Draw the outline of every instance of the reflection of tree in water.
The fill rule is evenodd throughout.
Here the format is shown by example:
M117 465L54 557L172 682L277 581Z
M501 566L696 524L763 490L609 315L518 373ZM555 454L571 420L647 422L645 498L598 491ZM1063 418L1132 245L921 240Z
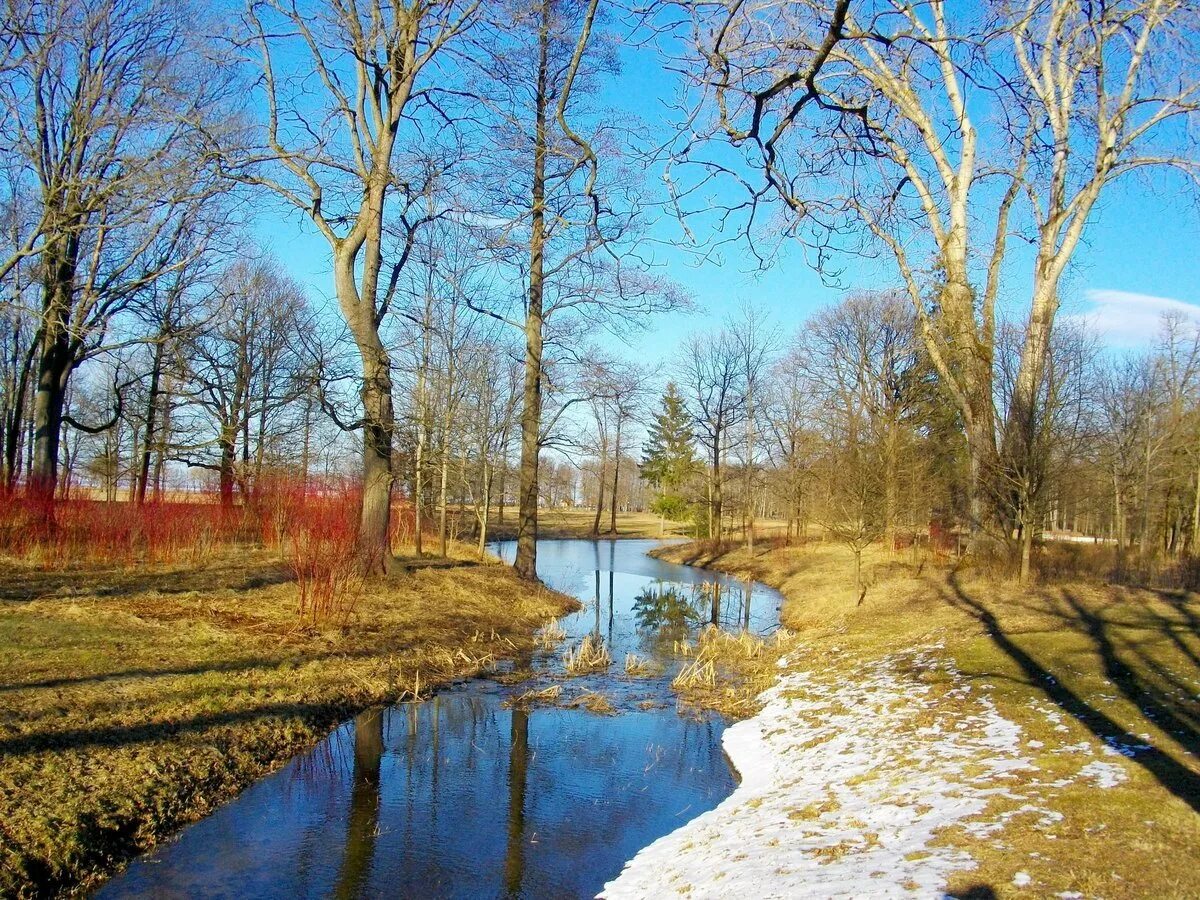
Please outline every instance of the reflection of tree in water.
M342 865L334 895L339 898L359 897L363 892L374 854L379 821L379 799L381 759L383 752L383 710L375 709L360 714L355 721L353 781L347 827L346 846Z
M525 834L525 798L529 757L528 746L528 724L529 710L514 707L511 714L509 777L508 835L504 876L506 896L513 897L520 896L525 866L524 852Z
M659 587L648 586L634 598L633 609L638 629L657 631L682 631L700 623L704 619L697 608L697 602L704 603L703 592L694 589L688 593L673 585Z
M689 590L679 585L658 585L647 587L635 597L633 609L639 629L671 633L676 633L696 626L710 624L720 627L749 629L751 625L752 583L728 584L714 581L692 585Z

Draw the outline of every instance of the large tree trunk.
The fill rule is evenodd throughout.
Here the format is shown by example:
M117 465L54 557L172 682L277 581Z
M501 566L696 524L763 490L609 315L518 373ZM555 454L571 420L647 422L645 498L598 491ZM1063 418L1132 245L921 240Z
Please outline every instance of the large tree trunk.
M220 505L227 510L233 506L233 497L235 476L234 472L236 455L235 444L236 426L227 426L222 428L218 441L220 449L220 456L218 472L219 478L219 493Z
M532 189L529 288L525 327L526 349L524 376L517 546L514 568L523 578L536 579L538 494L538 471L540 447L543 328L545 218L545 171L547 147L548 63L550 36L550 9L548 0L542 0L542 21L539 33L539 56L535 106L535 126Z
M386 574L391 567L390 522L393 469L392 448L394 429L394 416L390 359L378 332L375 302L379 268L377 240L372 240L363 264L363 288L361 297L355 280L357 249L352 246L336 254L334 261L335 283L339 302L359 352L362 368L361 400L363 409L363 473L358 545L362 573L369 576ZM381 227L377 219L382 213L382 189L372 189L378 194L373 201L375 209L372 228Z
M393 477L392 460L392 445L394 426L391 375L385 350L376 333L373 340L377 346L365 355L363 360L364 382L362 393L365 415L364 430L362 502L359 535L359 544L364 574L381 575L388 573L391 563L390 536L390 512Z
M43 302L33 414L34 431L29 481L31 492L48 500L53 499L58 473L58 461L67 384L73 363L70 330L79 247L77 234L66 228L49 241L43 253Z

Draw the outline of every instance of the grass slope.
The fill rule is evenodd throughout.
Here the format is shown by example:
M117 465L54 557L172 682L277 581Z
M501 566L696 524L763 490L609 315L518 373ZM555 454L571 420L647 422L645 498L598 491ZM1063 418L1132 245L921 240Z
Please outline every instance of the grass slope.
M967 850L979 865L952 878L948 890L960 897L1023 896L1200 897L1200 874L1195 865L1200 838L1200 598L1193 594L1112 586L1098 579L1029 587L877 553L867 568L873 583L861 606L853 589L850 554L836 546L762 547L756 553L696 543L666 547L654 554L668 560L711 567L755 578L784 592L783 624L800 632L802 668L832 682L856 678L877 660L934 647L947 666L914 668L906 675L915 689L939 702L914 705L910 726L914 734L937 734L964 724L969 714L953 685L969 683L973 703L981 696L1022 729L1022 751L1034 766L1007 775L982 818L1004 826L994 831L963 826L944 830L937 840Z
M49 895L84 891L182 825L198 819L262 775L323 737L331 727L363 708L424 692L433 684L475 673L495 658L531 646L533 630L575 602L518 580L507 567L492 564L417 571L368 586L347 627L302 627L296 619L296 586L288 582L276 559L260 552L215 559L202 568L92 569L45 573L10 562L0 563L0 896Z

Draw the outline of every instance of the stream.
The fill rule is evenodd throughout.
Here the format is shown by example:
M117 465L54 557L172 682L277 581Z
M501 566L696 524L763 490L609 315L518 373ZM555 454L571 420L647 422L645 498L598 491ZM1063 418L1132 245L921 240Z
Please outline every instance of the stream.
M780 594L760 584L654 559L645 554L662 542L649 540L546 540L538 543L538 569L544 582L583 601L584 608L558 621L567 636L555 650L543 650L501 666L496 674L446 687L429 700L365 712L158 850L138 860L99 891L97 897L592 897L643 847L713 807L731 793L736 782L719 743L724 726L719 716L679 707L669 684L682 663L674 643L710 621L728 629L767 634L778 625ZM562 656L589 634L602 639L614 660L606 672L570 678ZM512 705L519 694L557 686L562 690L553 705ZM608 715L569 707L579 696L600 693L614 706ZM653 665L651 676L626 677L624 662L630 652ZM510 562L516 546L503 541L490 548Z

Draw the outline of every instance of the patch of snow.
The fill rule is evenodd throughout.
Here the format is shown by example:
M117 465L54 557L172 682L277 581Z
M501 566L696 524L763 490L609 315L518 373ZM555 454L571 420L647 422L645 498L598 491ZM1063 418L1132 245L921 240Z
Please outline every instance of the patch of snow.
M1091 779L1099 788L1110 788L1115 787L1128 779L1127 773L1121 768L1113 764L1096 761L1084 766L1079 773L1080 777Z
M1012 880L1013 885L1018 888L1022 888L1026 887L1032 883L1032 877L1027 873L1023 871L1019 871L1014 876Z
M742 777L739 787L725 802L639 852L601 895L612 899L685 894L701 897L849 897L938 896L950 873L975 866L963 850L931 844L936 833L955 824L990 831L993 824L979 818L993 796L1010 794L996 782L1032 765L1021 754L1021 731L977 691L957 730L936 731L907 724L914 716L933 718L939 703L928 687L901 674L900 660L894 657L865 668L859 677L820 680L814 672L787 672L761 697L765 705L759 715L731 726L724 733L724 749ZM916 663L947 665L921 655Z

